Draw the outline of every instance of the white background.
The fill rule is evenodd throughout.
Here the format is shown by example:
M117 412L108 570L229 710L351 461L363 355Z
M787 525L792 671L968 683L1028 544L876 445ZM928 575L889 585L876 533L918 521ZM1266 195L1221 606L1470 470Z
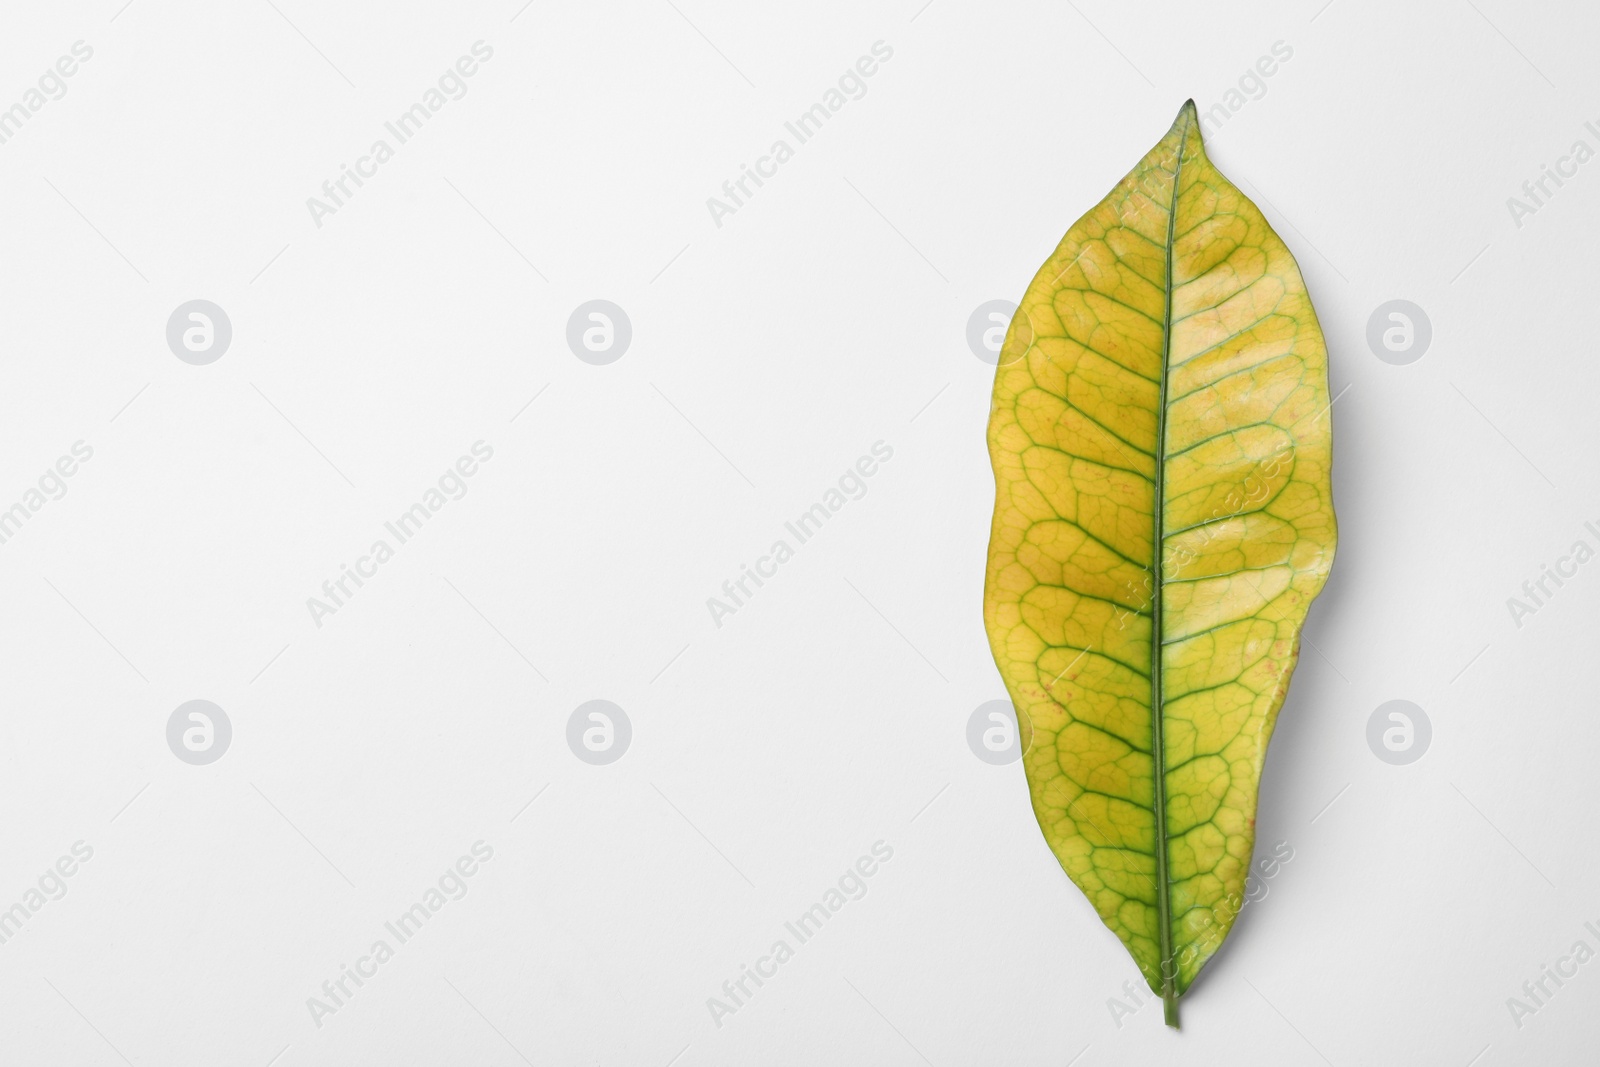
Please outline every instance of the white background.
M94 56L0 151L4 222L0 508L16 502L79 439L94 457L0 549L4 660L1 909L81 839L94 855L0 950L0 1062L25 1065L598 1064L1222 1064L1573 1064L1592 1061L1600 962L1588 963L1519 1028L1505 1002L1600 922L1595 629L1600 563L1585 567L1519 629L1505 603L1600 518L1593 415L1598 162L1516 227L1504 202L1600 119L1596 13L1574 2L973 3L962 0L756 5L694 0L436 4L100 1L7 7L0 42L0 108L17 101L79 39ZM1213 158L1263 209L1301 261L1331 348L1340 548L1267 762L1257 847L1294 850L1183 1005L1184 1031L1111 1007L1136 968L1044 847L1018 765L988 766L965 741L972 709L1004 694L981 628L981 586L993 486L983 443L991 373L963 336L977 304L1017 297L1057 240L1163 133L1186 96L1207 110L1278 40L1294 54L1209 141ZM705 603L880 439L894 458L736 614L714 627ZM495 458L336 614L315 625L306 604L479 439ZM494 58L336 214L315 225L305 204L480 39ZM706 1003L880 839L894 858L736 1014L714 1022ZM881 39L894 57L720 229L705 203ZM314 1024L307 1003L479 839L495 857L336 1013ZM600 297L627 310L634 341L611 366L581 363L564 341L572 309ZM167 316L195 297L226 309L234 341L209 367L179 362L165 342ZM619 762L591 767L566 745L568 715L594 697L625 708L635 736ZM224 707L235 735L220 761L191 767L166 746L167 717L191 698ZM1421 361L1393 367L1367 347L1368 315L1396 297L1424 307L1435 335ZM1391 767L1367 747L1367 718L1390 698L1425 708L1434 740L1420 762Z

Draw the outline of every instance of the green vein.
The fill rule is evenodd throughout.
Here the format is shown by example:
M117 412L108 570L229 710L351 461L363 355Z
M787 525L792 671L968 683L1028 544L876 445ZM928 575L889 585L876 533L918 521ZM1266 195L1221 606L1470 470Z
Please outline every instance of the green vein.
M1151 688L1154 840L1157 869L1156 902L1161 962L1162 992L1165 1022L1174 1028L1178 1027L1175 954L1173 943L1166 816L1165 764L1162 686L1162 582L1157 563L1164 541L1164 517L1167 415L1167 395L1170 378L1173 281L1176 214L1181 190L1181 176L1192 107L1186 107L1177 143L1177 155L1173 172L1171 202L1168 212L1165 279L1165 303L1157 418L1157 457L1154 488L1154 525L1152 573L1152 593Z

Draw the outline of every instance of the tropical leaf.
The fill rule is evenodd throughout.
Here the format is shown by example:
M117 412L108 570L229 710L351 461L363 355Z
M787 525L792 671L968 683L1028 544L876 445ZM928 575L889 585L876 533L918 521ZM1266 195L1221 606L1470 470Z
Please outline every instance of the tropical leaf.
M1336 537L1330 482L1331 439L1325 343L1296 261L1258 209L1209 162L1192 100L1166 135L1103 200L1072 226L1026 290L1000 353L987 438L998 485L985 588L985 620L993 652L1018 714L1033 808L1050 848L1105 922L1124 942L1176 1027L1176 1003L1228 933L1242 904L1252 853L1259 781L1268 742L1297 660L1302 623L1332 564Z

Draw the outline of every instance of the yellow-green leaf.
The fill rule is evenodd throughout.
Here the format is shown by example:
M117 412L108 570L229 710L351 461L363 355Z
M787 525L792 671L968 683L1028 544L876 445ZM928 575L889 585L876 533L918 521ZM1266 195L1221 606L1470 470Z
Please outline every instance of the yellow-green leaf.
M1062 866L1125 945L1176 1026L1176 1002L1227 935L1244 900L1264 754L1298 656L1302 623L1331 566L1336 537L1330 482L1331 439L1325 343L1295 259L1258 210L1207 158L1192 100L1166 135L1105 198L1071 228L1031 282L1010 325L996 374L988 441L997 487L985 590L985 620L993 652L1018 714L1032 804L1046 839Z

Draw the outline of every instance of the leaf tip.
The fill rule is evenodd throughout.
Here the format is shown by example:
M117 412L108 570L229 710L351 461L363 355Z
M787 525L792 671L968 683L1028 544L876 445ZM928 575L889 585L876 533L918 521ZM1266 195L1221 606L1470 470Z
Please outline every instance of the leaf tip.
M1203 139L1201 135L1201 125L1196 104L1192 96L1182 104L1168 135L1176 135L1184 144L1184 152L1186 156L1192 150L1203 154Z

